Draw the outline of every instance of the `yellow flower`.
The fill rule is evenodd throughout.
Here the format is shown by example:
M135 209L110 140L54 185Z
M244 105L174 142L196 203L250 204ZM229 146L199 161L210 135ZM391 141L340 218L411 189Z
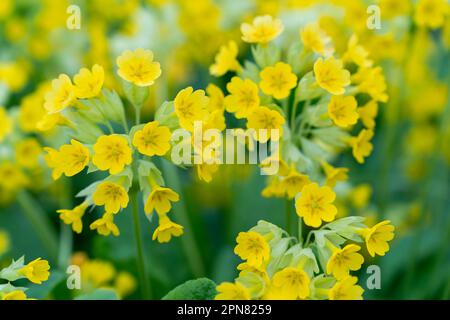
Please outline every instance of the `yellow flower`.
M57 113L74 103L76 99L74 87L70 79L67 75L61 74L57 79L52 80L52 89L45 94L45 99L44 106L46 110L50 113Z
M159 243L166 243L170 241L172 236L177 237L181 236L183 233L183 226L180 225L175 223L168 218L166 214L159 216L159 225L158 227L153 234L152 239L153 240L157 239Z
M350 199L354 207L358 208L359 209L366 207L371 198L372 190L371 186L368 184L362 184L353 188L350 195Z
M74 76L75 92L77 98L84 99L90 98L98 96L102 88L104 81L104 70L102 66L96 64L92 67L92 71L86 68L82 68L77 75Z
M224 282L216 287L216 289L218 293L215 298L215 300L249 300L251 299L250 294L248 289L238 282L234 283Z
M224 95L221 89L217 86L211 83L207 86L206 91L208 95L209 99L209 103L208 107L210 111L223 111L225 107L224 103L225 99Z
M352 35L352 36L349 41L347 50L343 58L344 61L352 62L361 67L365 67L366 68L371 67L373 63L374 62L369 59L368 60L369 53L364 47L358 44L358 39L356 35Z
M358 111L359 117L360 117L363 124L367 129L374 129L376 122L375 124L375 119L378 113L378 105L376 101L372 100L362 107L358 108L357 113Z
M358 91L369 94L375 101L383 102L387 102L389 97L386 93L387 87L385 78L381 67L377 67L373 68L360 68L357 73L352 76L352 81L358 84Z
M95 205L99 206L104 205L105 207L105 211L109 213L117 213L123 208L127 208L129 200L128 194L124 187L119 184L111 182L105 181L98 185L92 197Z
M293 73L290 65L282 62L278 62L274 66L270 66L263 69L260 73L261 81L259 85L264 94L268 95L272 95L275 99L283 99L289 96L290 92L292 88L296 87L297 83L297 76Z
M42 148L38 141L34 138L28 138L18 142L15 146L16 159L19 164L20 165L26 168L33 168L37 166L39 157L42 152Z
M26 295L23 291L19 290L15 290L1 296L1 300L27 300L27 296Z
M207 114L207 109L209 102L209 98L205 94L205 90L196 90L195 92L191 86L180 91L175 98L174 103L175 112L180 122L180 126L186 130L193 132L193 125L195 121L202 121L206 118Z
M2 230L0 230L0 257L9 250L10 244L10 239L8 233Z
M351 84L350 77L350 72L344 69L342 61L338 60L333 57L330 57L324 60L320 58L315 62L314 67L314 72L316 80L320 87L326 90L330 93L334 95L341 95L345 93L345 87Z
M354 271L359 270L364 262L363 256L357 252L361 249L360 246L354 244L350 244L341 249L337 248L333 248L333 252L330 258L327 263L326 269L328 274L332 274L336 279L340 280L348 276L350 271Z
M274 39L279 36L284 29L284 27L280 19L274 19L269 15L262 16L254 17L252 24L244 23L241 25L242 39L244 42L253 43L257 43L266 44Z
M409 13L411 8L411 1L409 0L380 0L379 6L382 13L383 13L383 17L389 18L393 18L397 16L410 14Z
M272 279L270 286L269 291L266 298L275 299L291 300L300 299L304 299L308 297L310 293L310 280L306 273L302 269L292 267L288 267L284 269L275 273Z
M114 287L119 296L119 297L123 297L127 296L135 291L137 284L136 280L130 273L126 272L120 272L117 276L114 283Z
M214 173L218 171L220 165L216 164L211 164L203 163L195 166L196 167L197 175L199 179L208 183L212 181L213 175Z
M370 141L375 133L371 130L362 129L358 136L350 139L350 144L352 147L352 152L354 157L357 161L357 162L362 164L365 160L364 158L370 155L373 149L373 145Z
M414 18L416 23L420 26L428 27L432 29L436 29L444 25L445 19L449 12L449 5L447 0L419 0L416 6L415 14Z
M253 231L247 232L240 232L236 240L237 241L237 245L234 250L234 253L238 255L242 259L247 261L248 265L256 268L267 262L270 258L270 248L263 236L258 233Z
M260 99L257 85L253 81L249 79L244 80L238 77L233 77L227 85L227 89L230 94L225 99L225 106L227 111L235 114L236 118L240 119L247 117L252 110L260 105Z
M155 210L159 215L163 215L169 212L172 206L170 202L178 202L180 198L178 194L174 191L172 189L156 185L152 187L152 191L148 197L144 207L145 213L150 214Z
M50 273L50 267L48 261L44 260L41 260L41 258L38 258L23 267L18 271L19 274L24 276L30 281L36 284L40 284L43 282L48 280Z
M368 252L373 258L375 255L384 256L389 250L389 246L388 242L394 238L394 234L395 226L391 225L389 219L381 222L370 228L364 229L361 232L365 240Z
M161 75L160 63L153 61L153 52L149 50L146 50L139 48L134 51L127 50L118 57L116 61L118 68L118 73L121 78L138 86L144 87L152 85L157 78Z
M28 185L30 181L29 180L22 171L19 166L8 161L0 162L0 190L4 190L12 192L18 191L20 189Z
M314 23L308 23L304 28L300 30L300 37L305 47L306 48L320 55L324 56L328 56L332 54L334 50L331 43L331 38L327 36L327 34L320 28L318 24Z
M233 41L229 41L227 45L221 46L218 53L215 58L215 63L209 67L210 74L218 77L223 75L229 71L235 71L235 72L239 71L241 67L238 61L237 62L238 48L237 43Z
M0 106L0 142L4 140L4 139L12 130L12 126L13 124L8 115L5 108L2 106Z
M357 103L356 99L352 96L346 96L348 97L340 96L333 96L328 106L328 114L329 116L337 126L345 128L351 125L356 124L360 114L357 113Z
M337 213L337 209L333 204L336 196L332 189L327 186L319 187L317 183L312 183L303 187L300 196L297 198L295 203L296 207L296 211L299 216L303 218L306 225L317 228L321 226L322 221L329 222L333 221Z
M348 173L349 169L347 168L336 168L325 162L322 165L325 172L326 178L326 183L331 189L335 186L337 182L342 181L346 181L348 178Z
M109 173L114 175L119 173L123 170L125 166L131 164L132 160L132 152L129 146L127 139L119 135L111 134L113 135L106 135L99 137L97 141L93 147L94 151L94 155L92 159L93 164L100 170L109 170Z
M284 191L287 195L289 199L293 199L299 192L301 192L304 186L310 183L310 180L308 176L297 172L296 170L292 170L287 176L282 179L279 188Z
M158 121L153 121L148 123L140 130L136 131L133 138L133 145L137 148L139 152L145 155L150 156L156 155L161 156L165 155L169 151L170 147L171 133L169 128L164 126L160 126Z
M82 232L83 225L82 224L82 218L85 213L86 208L87 210L88 204L85 202L82 203L71 210L65 209L61 209L56 211L60 214L60 218L65 224L72 225L72 230L78 234Z
M361 287L356 284L358 280L356 277L349 276L337 282L329 291L328 294L330 300L362 300L362 295L364 291Z
M109 236L111 233L115 236L119 236L120 232L118 228L115 224L114 222L113 213L111 213L105 212L102 218L98 219L91 224L90 227L91 230L97 230L98 234L105 236Z
M47 153L44 158L48 166L53 169L52 176L54 180L58 180L63 173L69 177L73 176L80 172L88 165L89 161L89 150L82 144L76 140L72 139L70 144L64 145L60 147L59 151L49 147L45 147L44 149Z
M259 107L253 109L248 116L247 129L255 129L255 139L263 143L267 142L270 138L275 139L272 135L271 129L279 130L278 138L282 137L282 127L285 122L284 118L278 111L272 110L266 107ZM260 132L261 129L265 129L267 132Z
M105 261L97 260L89 260L84 262L81 266L82 286L86 285L86 281L91 287L98 288L107 285L114 277L116 273L114 266L110 263Z

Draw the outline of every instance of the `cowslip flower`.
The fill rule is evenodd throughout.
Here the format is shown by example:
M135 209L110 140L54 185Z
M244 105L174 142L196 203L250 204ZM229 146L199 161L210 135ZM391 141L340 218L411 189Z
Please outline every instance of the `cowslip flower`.
M66 224L71 225L73 231L79 234L81 233L83 228L82 219L88 206L89 205L85 202L82 203L71 210L67 209L60 209L56 212L60 214L60 219Z
M76 98L74 87L72 83L70 78L65 74L61 74L57 79L52 80L52 86L51 91L47 92L45 96L45 100L44 105L45 109L50 113L57 113L64 109L68 107L75 102Z
M172 237L178 237L182 235L183 233L183 226L180 225L175 223L169 219L169 217L165 214L159 216L159 225L155 231L154 232L152 237L152 241L157 239L159 243L166 243L170 241Z
M345 87L351 84L350 76L350 72L344 69L342 61L334 58L332 56L324 60L320 58L315 62L314 67L314 74L317 82L319 86L334 95L341 95L345 93Z
M352 35L348 43L347 51L345 53L342 59L346 62L352 62L361 67L367 68L372 66L373 65L373 61L368 58L369 54L369 53L362 45L358 44L358 39L356 35Z
M359 246L354 244L350 244L341 249L336 247L332 248L332 254L331 258L327 262L326 270L328 274L332 274L336 279L340 280L348 276L350 271L354 271L359 270L364 262L364 259L362 255L357 252L362 248Z
M303 187L311 182L308 176L300 173L295 170L291 170L288 175L283 178L280 183L279 188L285 192L288 198L289 199L293 199L298 193L302 191Z
M178 202L180 198L178 194L170 188L154 185L149 195L145 204L144 209L145 213L150 214L155 210L159 215L163 215L169 212L172 206L171 202Z
M211 84L208 85L206 89L206 93L208 94L209 99L209 103L208 107L210 111L223 111L225 107L224 100L225 102L225 97L223 92L222 91L218 86L211 83Z
M258 91L258 87L252 80L248 79L244 80L238 77L233 77L227 85L227 89L230 94L226 96L224 101L225 107L228 112L235 113L236 118L238 119L247 117L252 110L260 105L260 99Z
M329 290L328 295L330 300L362 300L362 295L364 291L360 286L356 285L358 278L351 276L345 278L336 282L333 287Z
M195 92L191 86L180 91L175 98L174 102L174 106L175 112L180 122L180 126L184 129L189 131L193 131L193 125L195 121L202 121L206 118L207 114L207 109L209 102L209 98L205 94L205 90L195 90Z
M80 69L79 73L74 76L75 92L76 97L80 99L84 99L91 98L98 96L102 88L104 81L104 70L102 66L95 64L92 68L92 70L85 68Z
M359 92L367 93L374 100L378 102L387 102L389 98L386 92L387 86L383 71L381 67L376 67L372 68L360 68L357 73L352 76L352 82L356 83Z
M250 300L250 293L248 289L241 284L237 282L235 283L224 282L216 287L216 289L218 293L215 298L215 300Z
M104 205L106 212L111 213L117 213L123 208L127 208L129 200L128 194L124 187L117 183L105 181L98 185L92 197L95 205L100 206Z
M394 238L394 234L395 226L391 225L389 220L381 222L370 228L364 229L360 231L363 236L369 253L373 258L375 255L384 256L389 250L389 246L388 242Z
M17 191L26 186L31 182L18 165L9 161L2 161L0 164L0 189L5 190L3 191L13 192Z
M260 73L261 83L260 81L259 85L263 93L267 95L270 95L277 99L283 99L289 96L290 92L292 88L296 87L297 83L297 76L293 73L290 65L282 62L277 62L274 66L270 66L263 69Z
M94 153L92 160L93 164L99 169L104 171L108 169L110 174L118 174L123 170L125 166L131 164L132 160L132 154L131 149L127 140L125 137L115 134L110 135L106 135L100 136L96 142L93 147Z
M372 100L366 104L358 109L357 111L362 122L364 126L368 129L373 129L375 126L375 119L378 113L378 103L374 100Z
M317 23L308 23L304 28L300 30L300 37L305 47L310 50L320 55L324 56L328 56L333 53L334 49L331 43L331 38L321 29Z
M241 67L237 59L238 51L238 47L235 41L230 41L225 45L221 46L217 55L216 55L214 64L210 66L209 70L211 75L217 76L217 77L221 76L230 71L235 71L235 72L239 71Z
M29 263L23 267L18 271L19 274L24 276L30 281L36 284L40 284L48 279L50 274L49 269L50 271L50 266L48 261L37 258Z
M80 172L88 165L90 156L89 150L82 144L76 140L72 139L70 144L64 145L59 148L59 151L49 147L45 147L44 149L47 153L44 158L48 166L53 169L52 176L55 181L60 178L62 174L69 177L73 176Z
M158 121L153 121L144 125L142 129L135 132L133 139L133 146L135 146L140 153L149 156L155 156L153 155L161 156L165 155L169 151L170 147L171 133L169 128L165 126L161 126Z
M414 19L418 26L428 27L432 29L436 29L444 25L445 19L449 12L449 5L447 0L419 0L416 6L415 11Z
M101 235L105 236L109 236L111 233L115 236L119 236L120 234L119 228L115 225L114 220L113 213L111 213L105 212L102 218L98 219L91 224L90 227L91 230L97 230L97 232Z
M242 39L244 42L253 43L257 43L266 44L274 39L279 36L284 29L284 27L280 19L274 19L269 15L262 16L254 17L252 24L244 23L241 25Z
M348 173L349 169L347 168L336 168L325 162L323 162L322 165L323 168L326 176L326 185L332 188L338 183L336 182L346 181L348 178Z
M295 203L297 215L303 218L306 225L317 228L321 226L322 221L329 222L333 221L337 213L337 210L333 203L336 197L335 193L327 186L319 187L318 183L312 183L303 187L300 196L297 198Z
M357 103L356 99L352 96L333 96L328 106L328 114L329 116L337 126L345 128L352 125L356 124L360 114L357 113Z
M263 143L267 142L270 139L276 139L272 135L271 130L279 130L278 139L282 136L282 127L285 122L284 118L278 111L272 110L266 107L259 107L253 109L249 114L247 118L247 129L255 129L254 136L255 134L255 139ZM267 130L265 134L258 130L263 129Z
M248 232L240 232L236 240L237 244L234 251L240 258L247 261L248 265L258 267L265 263L269 260L270 256L270 248L265 239L257 232L250 231Z
M372 153L373 147L372 143L370 142L374 134L375 133L371 130L362 129L358 136L350 138L350 145L352 148L352 152L354 157L358 163L364 163L366 157L367 157Z
M0 142L4 140L4 139L12 130L12 122L9 117L6 111L6 109L2 106L0 106Z
M269 291L267 294L269 299L277 299L294 300L299 298L304 299L308 297L310 293L310 280L308 276L302 269L292 267L288 267L275 273L271 281Z
M18 300L16 301L23 300L27 300L27 296L24 291L19 290L15 290L0 296L0 300L6 300L4 301L11 300L11 301Z
M26 168L33 168L38 165L38 161L43 149L39 143L35 138L28 138L18 142L15 146L15 154L17 162L22 166Z
M153 52L149 50L146 50L139 48L134 51L127 50L118 57L116 61L118 68L118 73L121 78L138 86L144 87L152 85L157 78L161 75L160 63L153 61Z

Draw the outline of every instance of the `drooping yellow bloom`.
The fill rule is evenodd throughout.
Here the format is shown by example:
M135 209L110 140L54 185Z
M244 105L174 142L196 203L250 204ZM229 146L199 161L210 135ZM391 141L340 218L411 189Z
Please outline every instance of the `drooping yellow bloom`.
M260 105L260 99L258 91L258 87L252 80L248 79L244 80L238 77L233 77L227 85L227 89L230 94L225 99L225 106L227 111L235 114L238 119L247 117L252 110Z
M315 62L314 67L314 73L316 80L320 87L326 90L330 93L334 95L341 95L345 93L345 87L351 84L350 77L350 72L344 69L342 61L338 60L331 56L324 61L321 57Z
M183 233L183 226L177 224L170 220L166 214L164 214L159 216L159 224L158 228L154 231L152 238L152 240L156 240L157 239L159 243L166 243L170 241L172 236L177 237L181 236Z
M372 66L373 62L373 61L368 58L369 54L369 53L362 45L358 44L358 39L356 35L352 35L352 36L349 41L347 50L344 55L343 60L347 62L352 62L361 67L367 68Z
M295 170L292 170L288 175L281 180L281 184L278 188L284 191L289 199L293 199L299 192L301 192L304 186L310 183L310 180L308 176L300 173Z
M358 278L351 276L349 276L337 282L329 291L328 294L330 300L362 300L362 295L364 291L360 286L356 285Z
M15 290L1 296L1 300L27 300L27 296L26 296L25 292L24 292L20 290Z
M362 122L364 126L368 129L374 129L376 122L375 124L375 119L378 113L378 105L376 101L372 100L365 105L359 108L358 109L357 111Z
M357 103L356 99L352 96L333 96L328 106L328 114L329 116L337 126L345 128L351 125L356 124L360 114L357 113Z
M131 164L132 160L132 152L128 142L126 138L119 135L113 134L111 135L105 135L98 138L97 142L93 145L94 153L92 160L93 164L100 170L109 170L109 173L114 175L119 173L123 170L125 166Z
M91 224L90 227L91 230L97 230L98 234L105 236L109 236L111 233L115 236L119 236L120 232L117 226L115 225L114 220L113 213L111 213L105 212L102 218L98 219Z
M261 83L260 81L259 85L264 94L272 96L277 99L283 99L289 96L290 92L292 88L296 87L297 83L297 76L293 73L290 65L282 62L278 62L274 66L270 66L263 69L260 73Z
M325 172L326 178L326 184L331 188L333 188L336 184L338 182L342 181L346 181L348 178L348 173L349 169L347 168L336 168L325 162L322 165Z
M203 163L195 166L196 167L197 175L199 179L208 183L212 181L213 177L213 174L218 171L220 165L216 164L211 164Z
M153 52L149 50L146 50L139 48L134 51L127 50L118 57L116 61L118 68L118 73L121 78L138 86L144 87L152 85L157 78L161 75L160 63L153 61Z
M310 293L310 280L306 273L302 269L291 267L287 267L282 270L275 273L270 284L269 291L266 298L271 299L278 299L289 300L304 299L308 297Z
M171 202L178 202L180 198L179 197L178 193L169 188L156 185L152 187L152 191L148 197L144 207L145 213L150 214L155 210L159 215L163 215L169 212L172 206Z
M56 212L60 214L60 218L64 223L72 226L72 230L78 234L82 232L83 225L82 224L82 217L83 217L88 206L89 205L85 202L81 203L81 204L70 210L68 209L61 209Z
M375 133L371 130L362 129L358 136L350 139L350 144L352 147L352 152L354 157L358 163L364 163L366 157L367 157L372 153L373 147L372 143L370 142L374 134Z
M77 75L74 76L75 92L77 98L84 99L90 98L98 96L102 88L104 81L104 70L102 66L96 64L92 67L92 71L86 68L82 68Z
M215 300L249 300L251 299L250 294L248 289L238 282L234 283L224 282L217 286L216 289L218 293L215 298Z
M175 112L180 122L180 126L186 130L193 132L193 126L195 121L202 121L206 119L207 113L207 109L209 102L209 98L205 94L205 90L196 90L195 92L191 86L180 91L175 98L174 103Z
M169 128L164 126L160 126L158 121L153 121L148 123L140 130L136 131L133 138L133 145L137 148L139 152L145 155L150 156L156 155L161 156L165 155L169 151L170 147L171 133Z
M304 46L308 49L320 55L324 56L328 56L332 54L334 50L331 43L331 39L320 27L317 23L308 23L304 28L300 30L300 37Z
M352 82L357 83L358 91L369 94L375 101L380 102L387 102L389 98L386 93L387 87L386 81L384 76L382 68L378 66L373 68L360 68L357 73L352 76Z
M215 58L215 63L209 67L210 74L219 77L230 71L235 71L235 72L239 71L241 67L237 59L238 51L238 47L235 41L229 41L228 44L221 46L218 53Z
M64 145L60 147L59 151L49 147L45 147L44 149L47 153L44 158L48 166L53 169L52 176L54 180L59 179L62 174L63 174L69 177L73 176L80 172L88 165L89 161L89 150L82 144L76 140L72 139L70 144Z
M269 15L265 15L263 16L259 16L254 18L252 24L244 23L241 25L242 39L244 42L253 43L257 43L266 44L276 38L285 29L280 19L274 19Z
M4 140L4 139L12 130L12 122L8 116L6 110L3 106L0 106L0 142Z
M381 222L370 228L364 229L361 232L365 240L368 252L373 258L375 255L384 256L389 250L389 246L388 242L394 238L394 234L395 226L391 225L389 219Z
M270 248L263 236L258 233L253 231L247 232L240 232L236 240L237 244L234 249L234 253L238 255L242 260L246 260L249 266L258 267L267 262L270 258Z
M114 287L120 297L122 298L131 294L135 291L137 286L137 282L133 275L127 272L120 272L117 276L114 282Z
M15 146L15 153L18 164L26 168L34 168L38 166L39 157L42 153L42 148L38 141L34 138L28 138L18 142Z
M432 29L436 29L443 26L446 16L448 15L450 6L447 0L419 0L416 6L414 19L419 26L428 27Z
M208 109L213 112L214 111L223 111L225 107L224 100L225 102L225 97L223 92L222 91L217 85L211 83L207 86L206 91L207 93L209 98L209 102Z
M108 181L104 181L98 185L92 197L95 205L100 206L105 205L105 211L109 213L117 213L123 208L127 208L129 200L128 193L122 185Z
M272 110L266 107L259 107L253 109L249 114L247 118L248 119L247 126L248 129L255 129L255 139L263 143L267 142L269 139L273 139L277 138L277 141L282 135L282 127L285 122L284 118L278 111ZM278 137L274 137L271 130L278 130Z
M354 244L350 244L341 249L337 248L333 248L333 252L331 258L328 260L326 268L328 274L332 274L336 279L340 280L348 276L350 271L354 271L359 270L364 262L364 259L362 255L357 252L362 248L359 246Z
M62 74L56 79L52 80L52 87L51 91L47 92L45 96L45 100L44 105L45 109L50 113L57 113L64 109L68 107L75 102L76 98L74 87L68 75Z
M48 280L50 274L49 269L50 271L50 266L48 261L38 258L23 267L18 271L19 274L24 276L30 281L36 284L40 284L43 282Z
M107 285L116 275L116 271L114 267L110 262L99 260L86 260L80 265L81 267L82 285L88 284L96 288L102 287Z
M318 183L312 183L303 187L300 196L297 198L295 203L296 207L296 211L299 216L303 218L306 225L317 228L321 226L322 221L329 222L333 221L337 213L337 209L333 204L336 196L332 189L327 186L319 187Z

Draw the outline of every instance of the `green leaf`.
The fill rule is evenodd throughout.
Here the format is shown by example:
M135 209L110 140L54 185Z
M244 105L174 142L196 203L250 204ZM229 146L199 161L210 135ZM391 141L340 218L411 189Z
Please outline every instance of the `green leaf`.
M117 294L114 290L110 289L98 289L90 293L84 294L78 296L73 300L119 300Z
M123 87L124 92L127 99L131 102L135 109L139 110L143 105L149 94L149 88L147 87L140 87L126 81L122 81Z
M216 283L209 279L205 278L198 278L200 279L191 280L184 283L175 288L162 298L162 300L213 300L217 292L216 291Z

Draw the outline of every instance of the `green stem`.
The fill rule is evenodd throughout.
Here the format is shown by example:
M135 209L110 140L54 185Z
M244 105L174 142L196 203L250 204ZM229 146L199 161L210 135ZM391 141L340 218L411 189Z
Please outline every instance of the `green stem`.
M142 295L144 299L151 299L151 293L150 280L147 274L146 269L142 238L141 232L141 228L139 214L138 196L138 192L136 189L132 189L130 196L131 197L132 211L135 238L137 255L137 265Z
M298 237L299 243L303 243L303 225L302 218L300 217L298 217Z
M139 125L141 120L140 121L141 115L141 107L135 107L135 124L138 125Z
M184 227L184 233L181 239L182 246L187 258L190 267L195 277L202 277L205 273L205 268L197 245L193 234L193 230L190 223L183 198L181 194L181 185L177 171L175 166L168 162L163 160L162 164L166 180L173 189L180 194L180 201L174 204L173 208L174 214L177 219Z
M48 254L49 260L53 261L53 262L57 261L58 253L58 242L56 233L52 225L50 220L38 202L26 191L22 191L17 194L17 200L19 204L22 208L24 214L37 234Z
M285 215L286 231L291 237L292 235L292 223L291 214L291 201L287 199L285 201Z

